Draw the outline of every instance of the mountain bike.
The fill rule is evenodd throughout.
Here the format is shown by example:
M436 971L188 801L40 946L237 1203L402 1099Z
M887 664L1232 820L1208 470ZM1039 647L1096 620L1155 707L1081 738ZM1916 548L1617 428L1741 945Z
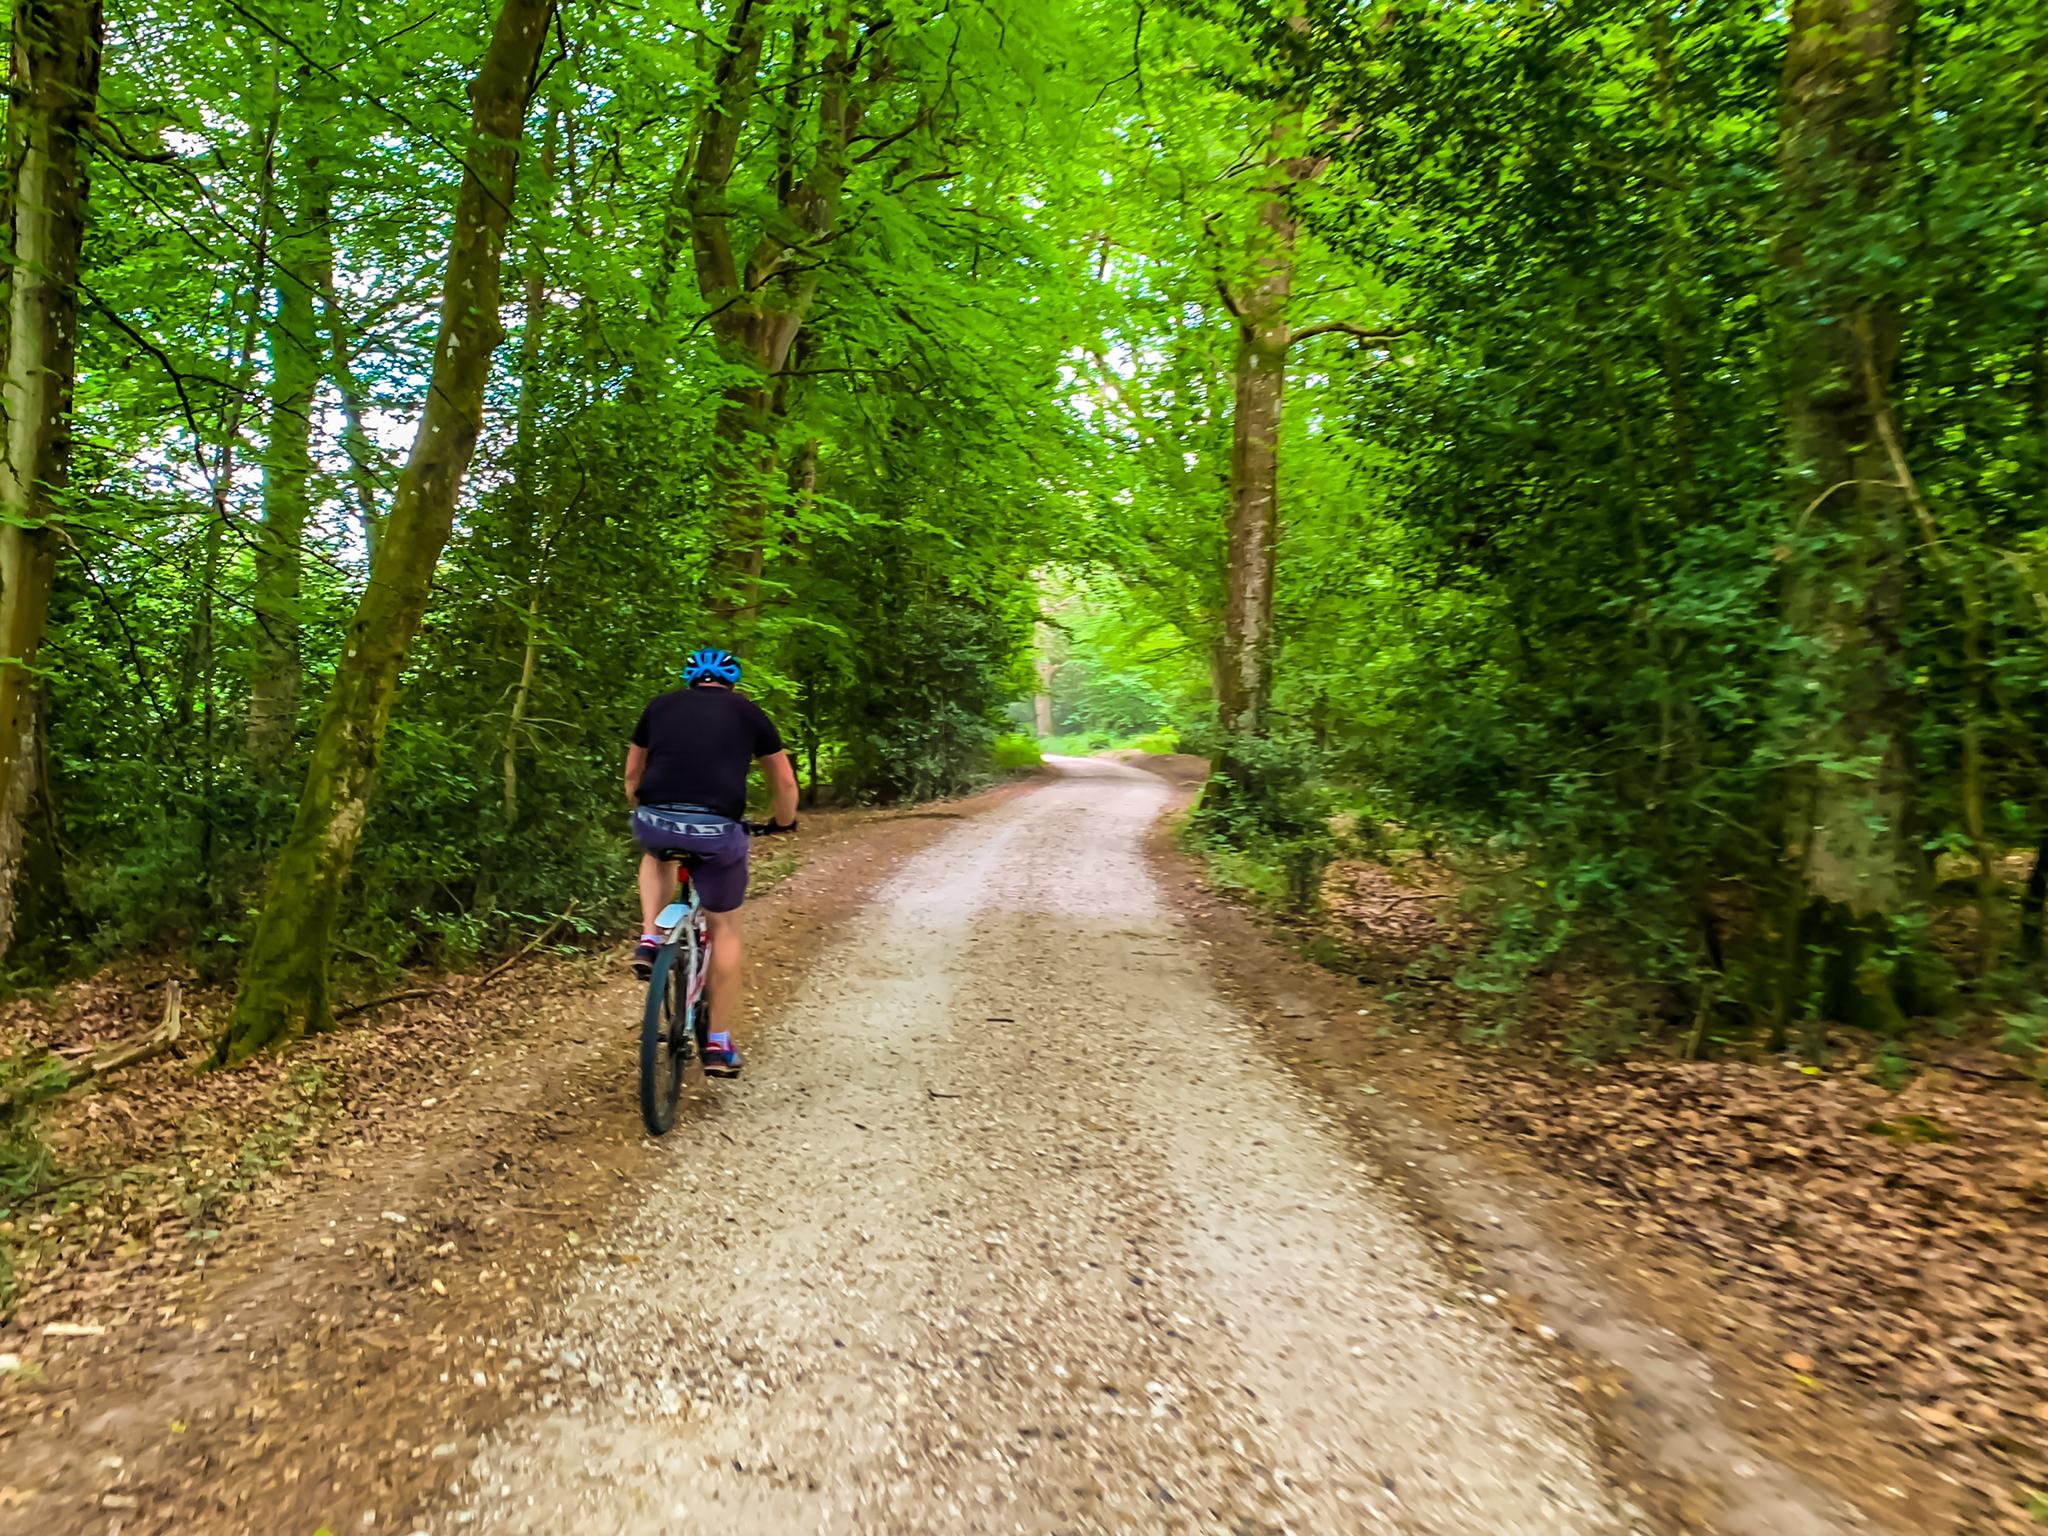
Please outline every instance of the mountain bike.
M692 877L693 858L685 853L672 856L680 868L683 898L666 906L656 918L656 930L662 941L647 983L640 1042L640 1097L643 1120L651 1136L662 1136L672 1127L685 1073L692 1059L702 1059L709 1034L710 1006L709 986L711 934ZM749 822L743 824L751 837L783 833L790 829Z

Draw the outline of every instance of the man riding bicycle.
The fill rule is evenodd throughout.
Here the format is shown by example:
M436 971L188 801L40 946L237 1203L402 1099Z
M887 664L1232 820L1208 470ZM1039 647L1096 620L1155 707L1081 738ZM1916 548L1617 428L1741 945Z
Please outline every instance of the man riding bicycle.
M744 820L749 763L760 762L773 800L770 833L795 829L798 783L778 730L756 703L735 691L742 674L739 662L726 650L699 649L686 658L682 689L661 695L647 705L631 737L623 775L635 837L643 850L638 883L644 924L632 967L643 980L650 975L662 941L655 924L658 914L678 896L675 861L687 857L710 932L710 1020L704 1067L715 1076L738 1076L743 1061L730 1036L741 996L742 931L739 912L747 887L749 832Z

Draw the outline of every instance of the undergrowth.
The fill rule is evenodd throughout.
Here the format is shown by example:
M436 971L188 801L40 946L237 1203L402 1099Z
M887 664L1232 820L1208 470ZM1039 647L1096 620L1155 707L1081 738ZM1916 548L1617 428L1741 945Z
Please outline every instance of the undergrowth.
M1087 756L1110 751L1136 751L1152 755L1168 755L1181 751L1181 737L1172 727L1163 727L1137 734L1100 730L1064 734L1044 738L1040 744L1044 752L1061 756Z
M1013 732L999 736L991 743L990 756L992 770L1000 774L1023 772L1043 766L1043 751L1037 739L1025 733Z

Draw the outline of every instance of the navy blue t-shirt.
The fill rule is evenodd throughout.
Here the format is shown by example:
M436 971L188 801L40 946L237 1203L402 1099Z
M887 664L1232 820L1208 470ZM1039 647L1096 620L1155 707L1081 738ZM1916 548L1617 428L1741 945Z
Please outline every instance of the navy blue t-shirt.
M631 737L632 744L648 749L648 758L639 788L638 803L649 806L690 805L738 820L744 816L749 771L754 760L784 751L784 743L773 723L753 700L724 687L700 686L662 694L647 705Z

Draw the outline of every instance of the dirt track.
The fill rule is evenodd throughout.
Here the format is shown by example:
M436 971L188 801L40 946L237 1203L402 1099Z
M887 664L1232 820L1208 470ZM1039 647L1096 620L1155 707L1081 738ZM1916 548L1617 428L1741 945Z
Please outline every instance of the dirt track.
M840 942L818 956L793 1006L755 1042L748 1082L708 1097L665 1146L666 1168L604 1263L583 1270L542 1351L549 1390L487 1445L435 1528L533 1532L1004 1532L1107 1531L1607 1533L1637 1527L1598 1469L1585 1428L1517 1340L1458 1294L1418 1230L1209 990L1197 943L1165 909L1140 850L1169 789L1137 769L1096 762L1064 765L1067 778L961 826L908 863Z

